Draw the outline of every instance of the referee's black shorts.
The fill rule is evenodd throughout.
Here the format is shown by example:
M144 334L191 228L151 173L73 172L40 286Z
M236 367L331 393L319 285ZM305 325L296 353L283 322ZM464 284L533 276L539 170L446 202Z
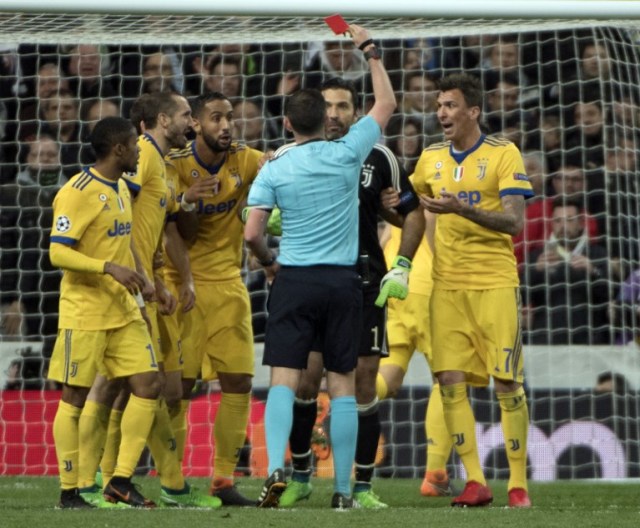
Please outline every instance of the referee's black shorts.
M379 294L379 284L373 287L369 286L362 287L363 304L362 311L362 324L359 342L358 357L374 356L389 357L386 335L386 305L383 309L375 305L375 301ZM324 352L324 345L321 339L316 339L311 350L317 352Z
M362 325L362 294L360 277L353 268L337 266L323 266L295 267L283 266L279 271L273 284L269 298L268 307L269 314L267 322L263 363L273 367L284 367L296 369L306 369L308 355L316 341L322 342L324 367L329 371L343 373L352 371L357 363L359 341Z

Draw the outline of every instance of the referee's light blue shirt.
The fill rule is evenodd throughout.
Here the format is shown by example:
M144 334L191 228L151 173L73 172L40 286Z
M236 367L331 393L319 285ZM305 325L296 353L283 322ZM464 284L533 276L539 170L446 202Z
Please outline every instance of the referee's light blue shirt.
M382 133L374 118L366 116L357 122L343 138L334 141L314 140L289 148L279 157L267 163L262 169L251 187L248 198L248 205L269 208L276 206L281 210L282 236L278 260L279 264L295 266L328 265L355 265L358 254L358 192L361 166Z

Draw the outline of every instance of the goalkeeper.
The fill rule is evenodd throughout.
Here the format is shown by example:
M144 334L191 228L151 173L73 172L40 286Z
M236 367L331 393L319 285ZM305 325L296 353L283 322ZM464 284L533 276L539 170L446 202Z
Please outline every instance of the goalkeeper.
M385 335L386 317L384 305L388 297L406 298L408 288L407 281L413 255L423 236L425 223L422 209L405 172L394 155L387 147L376 143L360 169L359 204L359 271L363 281L363 322L361 329L356 370L356 399L358 414L358 432L355 462L355 482L353 495L361 507L375 509L388 506L373 493L371 483L381 428L376 393L376 380L380 358L387 355ZM323 365L321 352L324 344L316 342L297 391L294 406L294 422L289 440L294 469L292 480L280 500L280 507L291 507L298 501L309 496L312 489L310 482L312 459L310 443L317 412L316 398L322 376ZM339 78L333 78L323 84L320 89L327 104L326 139L335 140L342 138L357 120L358 95L352 83ZM405 225L404 234L400 249L388 274L378 238L378 218L380 214L392 222ZM395 212L382 208L381 196L386 189L398 195ZM283 155L292 145L285 145L276 155Z

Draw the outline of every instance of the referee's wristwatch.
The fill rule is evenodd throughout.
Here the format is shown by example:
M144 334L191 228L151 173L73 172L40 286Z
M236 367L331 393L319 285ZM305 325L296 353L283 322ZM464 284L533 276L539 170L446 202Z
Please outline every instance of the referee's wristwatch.
M372 45L369 49L363 52L363 57L364 55L365 60L369 61L370 59L379 60L381 59L381 55L378 49L375 45Z
M363 52L364 58L368 61L369 59L380 60L381 56L379 51L372 39L368 39L359 45L359 49ZM364 49L368 47L370 48L365 51Z

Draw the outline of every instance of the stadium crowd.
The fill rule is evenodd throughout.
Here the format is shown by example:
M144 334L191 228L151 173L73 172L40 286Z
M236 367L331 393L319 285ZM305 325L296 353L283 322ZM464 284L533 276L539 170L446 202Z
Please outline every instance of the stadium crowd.
M238 183L219 212L230 211L245 198L258 172L260 155L292 141L285 100L300 89L320 88L336 76L353 84L362 100L361 116L376 109L367 56L345 40L310 44L131 47L109 48L85 43L67 48L21 45L4 49L0 86L0 289L1 319L0 336L43 342L42 362L15 370L7 388L42 388L56 341L61 275L48 256L52 224L59 242L70 227L54 221L54 197L68 180L95 163L116 172L130 169L118 156L116 133L104 125L106 118L134 118L141 135L158 124L139 108L141 97L170 93L189 98L192 147L180 141L157 149L167 156L183 191L182 205L174 211L183 246L166 249L166 296L187 303L186 283L200 291L195 310L179 321L194 331L182 344L205 356L196 358L175 393L160 395L167 407L157 412L179 430L201 366L203 379L220 379L223 402L218 418L226 429L216 428L216 470L210 496L198 496L179 474L163 488L163 502L211 507L252 503L235 490L232 476L243 443L251 383L253 334L260 339L265 318L264 279L259 264L269 272L275 261L259 257L253 266L241 263L242 225L231 219L218 234L220 243L201 241L213 228L195 220L209 194L197 176L197 163L216 171L224 167ZM398 105L385 132L386 143L406 174L419 174L421 154L443 140L442 120L437 119L439 79L461 70L478 81L486 93L477 128L501 146L505 137L522 152L524 167L536 195L526 201L524 229L513 237L523 301L523 342L530 344L615 344L634 338L619 328L639 326L633 318L637 296L618 293L623 282L636 284L639 253L637 168L638 73L618 69L612 56L628 42L604 42L586 34L561 47L534 46L526 34L379 42ZM131 423L162 391L140 390L134 379L141 374L136 368L124 373L132 380L129 398L141 407L122 424L122 435L133 429ZM115 503L130 492L131 460L115 472L109 492ZM114 399L96 400L96 428L126 408L115 403ZM453 408L462 384L445 377L441 380L444 402ZM515 382L501 391L517 400L509 411L524 413L522 386ZM185 278L185 267L173 260L188 246L193 276ZM229 342L244 352L229 363L219 357ZM233 307L214 329L205 329L210 315L227 309ZM150 277L155 271L154 244L144 252ZM109 140L108 149L97 150L95 126ZM148 423L144 438L126 439L139 453L152 426ZM233 166L224 155L233 139L251 148L233 146ZM172 468L180 461L162 453L153 457ZM58 361L53 379L68 386ZM231 123L232 134L220 134L220 120ZM265 492L279 492L279 473ZM135 196L145 184L133 181L128 188ZM154 285L160 305L165 283ZM211 273L227 280L224 284L210 283ZM246 299L241 277L255 295ZM135 506L147 506L149 501L140 495ZM93 473L82 488L94 488ZM517 473L517 490L527 477ZM110 461L133 456L113 453ZM455 425L454 410L444 414ZM481 472L469 454L474 473ZM77 496L62 499L76 505ZM78 423L78 415L64 418ZM116 128L126 124L106 121Z

